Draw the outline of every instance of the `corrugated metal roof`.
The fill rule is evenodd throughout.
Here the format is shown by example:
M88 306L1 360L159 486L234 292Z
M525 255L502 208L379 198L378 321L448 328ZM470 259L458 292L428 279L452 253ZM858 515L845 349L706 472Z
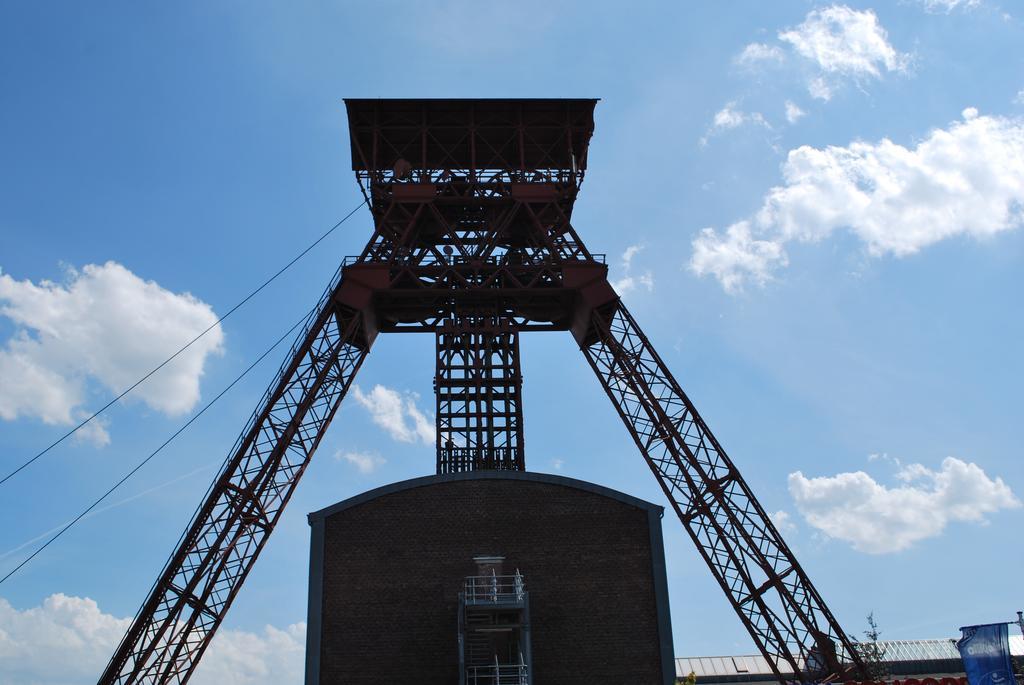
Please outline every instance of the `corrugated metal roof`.
M739 676L771 674L773 672L768 661L762 655L745 655L741 656L695 657L682 657L676 659L676 671L677 677L685 678L690 672L694 672L698 678L716 676ZM789 667L783 667L783 673L790 673Z
M953 659L961 658L954 639L930 639L926 640L891 640L879 641L880 646L884 653L884 661L919 661Z
M686 677L690 672L694 672L698 678L705 677L770 675L772 670L768 661L761 655L682 657L676 659L676 673L678 677ZM960 658L954 638L940 639L912 640L887 640L879 641L879 645L884 651L884 660L888 662L906 662L947 660ZM1024 635L1011 635L1009 641L1011 654L1015 656L1024 656ZM788 668L783 668L783 674L789 673Z

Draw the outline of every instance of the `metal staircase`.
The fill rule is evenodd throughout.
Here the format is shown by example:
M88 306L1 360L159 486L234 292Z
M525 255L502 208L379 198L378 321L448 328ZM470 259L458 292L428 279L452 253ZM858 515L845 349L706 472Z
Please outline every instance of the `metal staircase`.
M460 685L529 685L531 675L530 650L529 602L522 574L517 569L514 575L499 575L492 569L490 575L469 576L464 579L463 590L459 595L458 639L460 666Z

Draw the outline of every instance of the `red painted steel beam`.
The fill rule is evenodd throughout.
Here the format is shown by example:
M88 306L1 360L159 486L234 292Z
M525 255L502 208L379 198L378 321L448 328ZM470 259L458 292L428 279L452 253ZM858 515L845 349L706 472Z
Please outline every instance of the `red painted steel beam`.
M782 683L784 667L802 682L817 682L851 673L865 673L862 659L760 504L626 308L617 298L589 310L589 325L573 331L587 359L695 545L753 639Z
M186 683L266 542L373 341L365 329L361 311L338 303L345 298L341 286L329 289L247 427L101 677L101 685L145 683Z

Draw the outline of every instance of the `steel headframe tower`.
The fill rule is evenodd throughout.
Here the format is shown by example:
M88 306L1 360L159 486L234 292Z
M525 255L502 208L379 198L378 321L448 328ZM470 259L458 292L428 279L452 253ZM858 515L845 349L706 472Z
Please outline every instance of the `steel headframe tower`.
M571 331L691 539L780 680L820 681L863 670L860 657L756 498L609 283L603 258L588 251L571 225L571 212L585 174L596 100L347 100L353 168L374 216L374 233L359 257L345 260L299 337L102 676L99 683L186 683L268 538L367 353L379 332L430 332L436 336L437 469L440 474L477 469L523 469L524 463L518 335L525 331Z

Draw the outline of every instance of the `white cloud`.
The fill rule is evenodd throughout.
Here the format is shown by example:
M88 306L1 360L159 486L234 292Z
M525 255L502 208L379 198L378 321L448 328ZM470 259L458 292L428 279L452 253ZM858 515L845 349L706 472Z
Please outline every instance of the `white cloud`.
M6 600L0 599L0 661L4 666L0 681L0 685L84 682L100 673L129 625L131 619L120 619L101 612L93 600L56 594L47 598L41 606L19 611L13 608Z
M778 37L798 58L791 63L798 66L802 63L806 72L807 88L812 97L826 101L831 99L839 85L846 80L861 82L868 78L877 79L889 72L905 72L910 64L910 56L900 52L890 44L887 33L872 10L859 11L839 4L810 11L800 25L779 32ZM762 43L751 43L733 60L741 66L753 67L770 63L780 64L787 60L786 53L781 46ZM943 0L956 3L961 0Z
M338 451L335 456L336 459L345 461L355 466L360 473L369 474L385 463L386 460L378 455L369 453L349 451L344 452Z
M1024 105L1024 88L1022 88L1016 95L1013 101L1015 105L1016 104L1020 105Z
M791 101L787 100L785 103L785 114L787 121L791 124L795 123L806 115L806 112L797 105Z
M891 457L888 453L872 453L867 456L867 462L883 461L892 464L898 468L902 467L902 461L897 457Z
M752 43L745 46L741 53L733 59L740 66L752 67L767 63L780 63L785 60L785 55L783 51L779 46L760 43Z
M833 80L845 78L861 79L865 77L881 78L883 69L887 72L904 72L909 64L909 56L899 52L889 43L887 33L872 10L858 11L842 5L812 10L801 25L779 33L779 39L789 44L797 54L810 62L820 73L809 81L809 91L813 97L825 100L830 99L834 89Z
M713 116L712 122L704 136L701 137L699 141L702 146L706 145L711 137L717 134L746 125L753 125L771 129L771 127L760 112L745 112L736 108L737 102L729 102Z
M10 421L22 416L37 418L48 424L69 425L79 422L88 411L83 407L92 383L118 394L218 319L211 307L187 293L174 294L152 281L144 281L123 266L112 261L101 265L87 265L80 271L69 270L66 283L18 281L0 272L0 313L17 327L0 351L0 418ZM190 411L200 399L200 382L207 356L222 352L223 332L218 326L128 396L170 416ZM95 423L81 437L100 445L110 442L103 423Z
M652 273L648 270L638 275L632 274L633 260L638 253L644 249L644 245L630 245L622 254L621 261L623 277L612 282L613 288L620 296L642 287L651 293L655 287Z
M304 680L306 627L305 622L300 622L281 629L266 624L261 632L224 629L219 630L195 672L195 677L188 682L198 685L268 685L284 683L300 683Z
M643 250L644 246L642 245L631 245L626 248L621 257L624 268L628 270L631 267L633 258L641 251Z
M78 443L89 443L96 447L103 447L109 445L111 440L108 430L109 422L106 418L99 416L91 420L76 431L71 439Z
M896 476L903 484L892 488L879 483L863 471L841 473L831 477L806 478L800 471L790 474L788 482L789 490L798 509L808 523L833 538L849 542L856 550L872 554L884 554L906 549L918 541L940 535L950 522L986 523L985 515L1004 509L1019 508L1021 504L1001 478L990 479L978 465L947 456L937 472L917 463L903 468Z
M640 287L652 293L654 287L654 283L653 278L650 272L645 273L637 276L627 276L613 282L613 288L621 295L635 290Z
M885 139L877 143L855 142L845 147L832 146L822 149L806 146L790 151L783 168L784 185L770 189L754 219L734 223L723 235L706 228L694 240L690 268L699 275L713 274L730 293L740 290L746 279L763 285L770 277L773 270L786 265L784 246L788 241L819 242L838 229L846 228L862 242L871 256L907 256L939 241L959 236L983 239L1024 224L1024 120L980 115L975 108L966 108L961 121L933 132L911 149Z
M397 391L378 384L368 393L364 393L359 386L353 386L353 396L358 403L369 411L375 424L386 430L393 439L409 443L419 440L427 444L433 444L435 440L435 426L416 406L417 396L411 393L401 394Z
M131 621L103 613L92 599L55 594L44 600L42 605L22 610L15 609L5 599L0 599L0 685L68 685L72 683L93 682L105 666ZM268 685L286 682L301 682L304 671L305 623L299 623L282 630L267 625L261 633L220 629L190 682L196 685Z
M981 0L920 0L926 11L933 12L944 12L949 13L958 8L971 9L981 6Z
M787 512L783 510L779 510L769 515L772 522L780 532L790 532L796 530L796 525L793 523L791 515Z
M738 127L749 119L748 115L732 108L735 103L730 103L725 107L716 113L713 119L713 127L717 129L724 130Z
M722 237L714 228L704 228L693 242L693 252L690 263L691 270L699 276L712 275L717 278L726 291L734 294L742 291L744 283L748 280L762 286L770 280L774 269L787 263L787 258L781 244L774 241L753 238L749 222L742 221L729 226Z
M751 69L769 65L785 65L803 80L810 95L816 99L829 101L843 83L851 81L862 85L869 79L881 79L886 73L906 73L911 65L911 56L896 49L889 41L888 35L873 10L859 11L839 3L830 6L811 10L799 25L780 31L777 36L783 45L756 42L746 45L734 59L734 64ZM756 123L769 126L759 114L747 115L734 109L733 102L717 114L710 130L700 141L705 145L711 133L737 127L745 123ZM921 0L939 5L975 4L978 0ZM797 108L791 110L787 102L787 120L793 124L803 113ZM790 117L791 111L800 113Z
M816 77L809 80L807 86L809 94L814 98L826 101L830 100L834 94L834 88L824 77Z

